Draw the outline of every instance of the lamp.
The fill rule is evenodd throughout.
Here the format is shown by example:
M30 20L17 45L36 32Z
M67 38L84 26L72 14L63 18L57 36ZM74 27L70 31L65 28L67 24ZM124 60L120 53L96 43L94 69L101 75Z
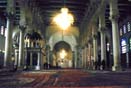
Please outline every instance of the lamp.
M53 19L53 22L57 25L62 29L62 41L63 39L63 31L65 30L73 24L74 20L74 19L73 15L69 13L69 9L67 8L66 8L65 4L65 0L64 1L64 6L65 7L61 8L61 13L57 14Z
M65 58L67 54L65 50L63 48L60 53L60 58L64 59Z
M55 16L53 20L58 26L62 28L62 30L66 30L67 28L73 24L74 20L73 15L68 13L69 12L68 8L64 7L62 8L61 9L61 13Z

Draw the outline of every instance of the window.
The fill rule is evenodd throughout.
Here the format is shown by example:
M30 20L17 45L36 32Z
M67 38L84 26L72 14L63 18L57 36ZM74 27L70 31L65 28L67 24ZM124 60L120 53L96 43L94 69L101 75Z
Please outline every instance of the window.
M0 34L3 35L4 35L4 26L1 26L0 31L1 29Z
M121 44L122 53L126 53L127 51L127 44L125 39L122 39Z
M110 45L111 44L107 43L107 51L110 51Z
M120 36L122 36L122 28L120 28Z
M126 32L126 25L123 25L123 31L125 35Z
M129 21L127 24L128 33L130 30L131 32L131 25Z
M131 36L129 39L129 48L131 51Z

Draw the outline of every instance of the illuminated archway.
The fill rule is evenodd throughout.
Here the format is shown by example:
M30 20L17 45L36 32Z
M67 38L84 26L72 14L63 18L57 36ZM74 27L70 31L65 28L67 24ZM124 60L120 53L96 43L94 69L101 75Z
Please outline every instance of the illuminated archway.
M54 56L53 54L54 57L53 60L54 63L52 63L56 66L63 68L71 68L72 66L72 53L71 46L67 43L63 41L59 41L61 42L56 43L53 49L54 54L53 52Z

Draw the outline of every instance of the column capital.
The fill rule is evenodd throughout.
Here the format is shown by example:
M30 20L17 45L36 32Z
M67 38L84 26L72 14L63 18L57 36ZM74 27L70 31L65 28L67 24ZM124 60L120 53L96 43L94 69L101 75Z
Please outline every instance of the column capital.
M24 0L20 0L19 3L22 7L23 6L25 5L27 0L26 1Z
M109 0L110 10L110 15L109 19L112 21L117 21L119 17L118 2L118 0Z
M26 25L21 25L20 23L19 28L20 30L24 32L26 28Z
M97 39L97 34L93 34L93 39Z
M12 12L6 12L6 18L9 19L14 19L15 18L15 14Z
M46 50L50 50L51 46L50 48L50 45L46 45Z
M119 15L117 14L115 15L110 15L109 19L112 21L118 21L119 17Z
M92 38L88 39L88 44L91 44L92 43L92 39L90 39Z
M107 30L106 29L105 27L101 27L100 30L101 33L103 33Z

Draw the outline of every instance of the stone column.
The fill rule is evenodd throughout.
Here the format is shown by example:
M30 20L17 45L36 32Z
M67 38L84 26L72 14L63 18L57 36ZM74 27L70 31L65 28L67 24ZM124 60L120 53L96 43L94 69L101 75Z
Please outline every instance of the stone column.
M51 47L47 46L47 59L48 67L47 67L49 70L50 58L50 48Z
M75 53L74 51L75 55L75 68L78 68L78 60L77 49L77 45L75 48Z
M75 51L72 51L72 68L75 68Z
M28 40L28 46L26 47L31 47L30 44L31 46L29 38Z
M97 39L97 35L93 35L93 57L95 62L98 61L98 52Z
M88 48L89 48L86 44L87 49L86 47L86 68L88 68Z
M19 54L18 49L15 49L15 61L14 65L17 66L18 64L18 52Z
M53 64L53 51L50 50L49 53L50 51L49 58L50 58L49 61L52 66Z
M12 32L14 24L14 20L15 8L15 0L7 0L7 15L6 13L7 19L7 25L6 23L7 33L5 43L5 49L4 62L4 67L8 67L13 66L11 59L12 49Z
M110 18L112 25L112 31L113 45L113 57L114 63L112 69L114 71L121 70L120 61L120 42L119 37L118 22L119 13L118 8L118 0L109 0L110 10Z
M28 55L28 48L26 46L25 50L24 59L25 57L24 62L24 69L28 68L27 67L27 63Z
M105 26L105 9L104 6L99 17L99 28L101 39L101 58L102 68L105 69L106 67L106 60L107 62L106 55L106 41L105 36L106 38L105 33L106 31Z
M36 70L40 70L40 65L41 57L41 53L39 51L38 54L37 65Z
M104 30L101 29L101 33L100 31L101 37L101 62L103 63L104 60L105 64L106 66L106 60L107 62L106 55L106 45L105 34Z
M81 50L79 45L78 48L78 61L76 62L78 62L77 66L79 67L77 68L81 68L81 62L82 64L81 59L82 59L81 56Z
M19 54L18 67L22 67L20 66L24 65L25 61L24 54L24 34L26 27L26 15L25 11L26 3L24 0L21 0L20 3L20 10L21 8L20 12L21 10L20 15L20 21L19 26L20 32L20 36L19 49Z
M84 52L84 67L86 70L87 64L87 47L85 45Z
M88 44L88 69L91 69L91 49L92 47L90 41Z
M21 67L24 63L24 36L25 26L21 25L20 25L19 29L20 27L20 36L19 49L19 54L18 67Z
M32 59L33 54L34 53L30 52L30 68L32 68L32 61L33 57Z
M83 69L84 67L84 49L83 46L81 50L82 56L81 60L82 58L82 64L81 65Z

